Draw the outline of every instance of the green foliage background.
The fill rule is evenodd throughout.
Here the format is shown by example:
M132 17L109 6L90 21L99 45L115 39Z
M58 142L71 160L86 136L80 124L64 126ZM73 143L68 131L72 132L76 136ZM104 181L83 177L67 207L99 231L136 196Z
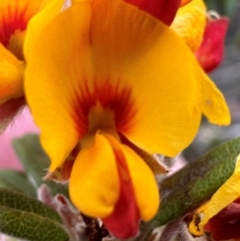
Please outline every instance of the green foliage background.
M206 4L207 4L209 9L212 10L214 10L218 12L222 15L225 15L231 17L233 15L235 10L236 10L236 6L239 1L240 0L205 0Z

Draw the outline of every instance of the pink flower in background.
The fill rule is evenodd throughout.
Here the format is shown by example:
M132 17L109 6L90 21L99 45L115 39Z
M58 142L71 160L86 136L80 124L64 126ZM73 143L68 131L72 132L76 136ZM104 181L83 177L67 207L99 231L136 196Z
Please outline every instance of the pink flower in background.
M11 143L14 138L17 138L23 136L28 133L38 133L38 129L35 125L29 111L26 107L15 119L8 127L2 135L0 135L0 168L7 168L22 169L22 167L12 147Z

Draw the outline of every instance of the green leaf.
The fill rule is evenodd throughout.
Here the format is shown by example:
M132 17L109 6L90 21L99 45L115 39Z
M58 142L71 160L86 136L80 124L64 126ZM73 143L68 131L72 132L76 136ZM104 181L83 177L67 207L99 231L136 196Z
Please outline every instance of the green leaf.
M157 226L164 225L173 220L184 215L198 207L212 196L217 190L231 175L235 169L236 159L240 151L240 137L215 147L196 161L189 164L179 171L167 178L163 180L160 186L161 203L159 211L151 224L153 226Z
M13 147L16 153L23 165L27 174L33 178L36 183L37 188L38 187L44 183L48 186L50 190L52 195L54 195L60 193L68 197L68 193L66 185L64 185L50 181L46 182L42 180L42 177L46 175L48 167L50 162L49 158L44 151L40 143L39 136L35 134L29 134L25 136L24 137L13 140Z
M34 197L36 197L36 188L32 182L27 174L21 171L12 170L8 169L0 169L0 187L5 188L11 189L11 190L20 192L24 193L29 196Z
M9 235L24 239L35 241L65 241L70 240L66 232L62 227L63 223L61 218L54 210L40 202L36 200L19 193L15 193L5 189L0 188L0 231Z
M239 0L233 0L229 1L223 0L206 0L207 7L209 10L213 10L217 12L221 15L226 16L226 15L231 17L235 12L237 7L238 1Z

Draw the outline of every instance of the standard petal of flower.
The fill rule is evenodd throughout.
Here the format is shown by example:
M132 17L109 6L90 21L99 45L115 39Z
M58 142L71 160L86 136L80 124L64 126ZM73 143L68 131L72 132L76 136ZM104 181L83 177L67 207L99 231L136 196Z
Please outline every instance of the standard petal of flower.
M70 178L69 189L71 199L76 206L80 210L84 213L90 216L97 217L105 217L112 213L114 209L114 206L119 196L120 191L120 187L117 168L117 164L115 158L112 148L106 138L101 135L97 133L94 138L95 138L95 143L91 146L87 148L83 148L80 152L74 163L72 171Z
M135 112L125 125L118 126L118 130L139 147L152 153L159 152L169 156L175 155L189 144L195 135L198 129L202 112L199 104L206 100L206 96L211 100L212 113L206 112L207 116L211 119L216 115L218 124L226 124L226 118L229 122L229 114L228 109L224 100L214 85L204 84L206 78L190 50L176 34L164 25L139 12L120 1L115 1L110 6L108 1L94 1L91 29L91 43L92 51L95 57L95 63L96 75L100 79L110 79L112 83L117 82L118 87L129 86L131 89L131 94L132 108ZM223 110L219 120L219 110ZM206 87L209 88L206 95ZM217 104L214 99L218 99Z
M231 177L222 185L212 197L208 203L198 209L197 213L200 214L201 220L201 221L198 225L198 227L200 231L196 233L194 228L195 225L193 222L190 227L192 226L193 228L192 229L190 228L190 232L195 232L196 235L200 235L203 234L204 230L204 225L206 225L210 219L216 215L235 200L240 197L240 187L239 183L240 173L240 154L237 159L236 164L235 170Z
M195 58L184 42L172 31L163 24L145 13L122 1L113 1L102 0L92 3L92 11L91 24L89 29L89 18L85 19L89 12L87 8L88 2L81 2L63 12L44 29L36 43L34 54L29 62L26 75L26 90L29 102L36 120L42 131L42 143L53 162L51 170L57 167L59 160L63 160L73 147L77 140L86 130L86 126L81 126L83 115L79 115L79 111L86 103L81 101L84 94L91 97L90 102L94 104L93 97L97 99L100 92L106 96L109 87L104 90L106 81L112 89L121 90L127 89L124 95L117 95L117 101L113 102L113 108L115 112L116 129L141 148L152 153L158 152L170 156L175 155L191 142L199 127L202 112L199 104L206 99L202 93L206 91L203 84L205 79ZM225 124L225 119L230 116L228 112L224 111L217 123ZM221 97L219 104L212 100L212 106L218 105L227 106ZM214 95L219 92L213 85L208 93ZM102 91L94 91L95 85L100 86ZM211 116L215 116L215 108L213 108ZM29 80L34 77L34 84ZM127 112L123 119L122 112Z
M0 56L1 54L0 63L0 104L1 104L13 98L17 98L23 95L23 80L24 62L20 61L10 52L6 49L4 47L1 43L0 45Z
M196 51L200 45L202 41L203 36L206 24L206 8L204 3L203 0L194 0L179 9L175 18L171 26L172 29L182 38L183 38L192 51Z
M81 3L81 8L76 8L71 11L67 10L61 13L58 18L54 20L52 25L44 29L47 33L43 32L40 38L36 41L33 55L26 51L26 56L29 68L26 69L25 81L27 98L32 110L33 115L42 132L41 139L43 146L51 159L50 173L52 172L59 166L60 166L75 146L86 129L86 126L79 126L77 120L77 103L78 97L75 82L81 78L75 70L82 66L77 66L72 57L79 51L79 46L82 52L86 47L85 39L78 43L79 35L82 37L88 28L90 15L89 3ZM35 36L29 35L29 44L33 38L35 41ZM84 62L88 60L80 56L78 58ZM73 50L71 46L75 42Z

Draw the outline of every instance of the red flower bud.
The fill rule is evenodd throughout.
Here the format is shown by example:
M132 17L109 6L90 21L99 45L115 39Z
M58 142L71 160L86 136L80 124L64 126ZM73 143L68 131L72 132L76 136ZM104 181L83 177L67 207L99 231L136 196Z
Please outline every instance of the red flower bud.
M218 19L212 19L208 21L205 31L202 43L198 50L195 53L196 56L199 62L203 69L207 72L209 72L216 68L221 62L223 57L224 51L224 42L226 33L228 26L229 20L226 18L220 18Z

